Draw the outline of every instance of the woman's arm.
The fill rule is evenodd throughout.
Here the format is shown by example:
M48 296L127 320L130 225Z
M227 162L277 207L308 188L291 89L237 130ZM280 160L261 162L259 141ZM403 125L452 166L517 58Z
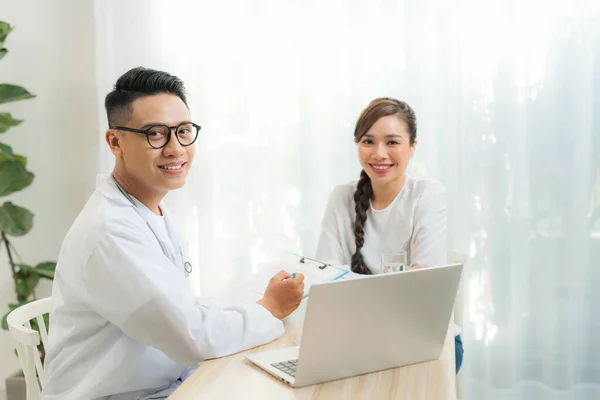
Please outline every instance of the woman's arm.
M447 216L446 193L444 186L440 183L436 182L432 182L427 187L419 200L415 211L413 233L411 239L411 268L421 268L442 265L446 264L447 252Z
M345 265L349 263L340 243L341 239L340 228L335 210L341 206L339 200L340 192L339 188L335 188L330 195L328 201L321 225L321 230L315 258L322 261L336 265Z

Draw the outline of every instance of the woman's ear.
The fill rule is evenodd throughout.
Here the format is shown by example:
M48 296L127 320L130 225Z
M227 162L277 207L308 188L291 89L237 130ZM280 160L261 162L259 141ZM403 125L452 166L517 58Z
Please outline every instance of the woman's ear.
M416 149L417 143L418 145L418 140L415 139L413 143L410 147L410 153L411 157L413 156Z

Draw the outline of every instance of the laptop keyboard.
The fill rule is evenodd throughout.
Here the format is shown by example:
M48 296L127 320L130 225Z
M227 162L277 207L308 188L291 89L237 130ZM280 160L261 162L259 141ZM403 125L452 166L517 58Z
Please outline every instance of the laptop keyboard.
M270 364L272 366L285 373L293 377L295 377L297 364L297 359L293 360Z

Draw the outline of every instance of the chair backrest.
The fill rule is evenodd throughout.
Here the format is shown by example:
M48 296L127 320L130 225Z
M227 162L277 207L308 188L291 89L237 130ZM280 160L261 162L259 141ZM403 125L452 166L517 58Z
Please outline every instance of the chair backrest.
M7 317L7 321L10 332L14 340L18 356L24 375L26 383L27 400L37 400L41 398L41 391L44 387L45 379L43 368L39 352L37 348L41 341L45 348L47 348L48 337L47 330L44 320L43 315L52 311L52 302L51 298L43 298L29 303L19 307L11 312ZM39 333L31 328L30 321L34 319L38 322Z

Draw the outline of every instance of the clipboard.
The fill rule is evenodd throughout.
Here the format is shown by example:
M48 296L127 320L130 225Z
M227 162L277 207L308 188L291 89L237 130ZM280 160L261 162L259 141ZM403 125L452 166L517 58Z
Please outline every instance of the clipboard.
M359 278L366 276L357 274L347 269L333 265L289 251L286 251L274 260L262 263L258 271L246 276L232 285L228 286L227 290L212 296L203 297L204 300L214 304L225 306L236 304L254 303L262 298L270 279L281 270L285 270L291 273L303 273L305 277L304 293L302 299L306 299L309 295L310 287L315 284Z
M309 266L309 268L300 268L296 267L296 271L292 272L300 272L304 274L305 278L305 285L303 299L308 297L310 288L313 284L329 282L335 281L341 279L349 273L349 271L318 260L307 257L296 253L292 253L296 256L299 257L298 264ZM315 266L318 270L314 270Z
M322 283L335 281L344 278L350 271L330 264L295 253L291 253L291 257L284 257L283 260L276 262L276 266L262 269L255 274L249 285L249 289L256 294L263 294L269 282L270 278L282 269L290 273L302 273L304 276L304 290L303 299L307 298L312 285Z

